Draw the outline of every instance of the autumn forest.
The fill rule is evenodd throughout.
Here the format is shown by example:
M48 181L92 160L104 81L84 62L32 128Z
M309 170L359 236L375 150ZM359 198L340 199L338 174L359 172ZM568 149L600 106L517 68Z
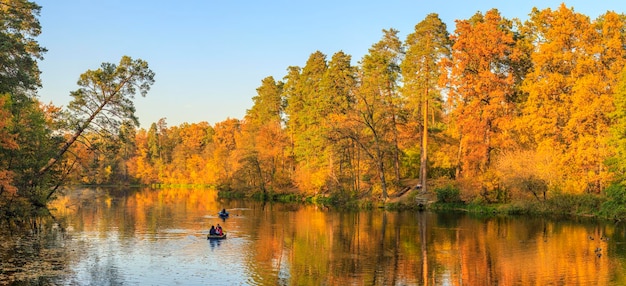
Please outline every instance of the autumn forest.
M427 14L403 40L393 28L382 30L382 36L356 64L350 55L338 50L333 56L314 51L303 66L288 66L284 78L264 77L243 119L230 118L212 125L204 122L168 126L166 117L146 128L139 128L132 99L137 95L147 96L155 77L145 61L124 56L118 64L104 63L96 70L90 70L79 76L78 90L70 92L73 101L65 108L39 102L36 92L40 84L37 62L45 51L35 40L41 29L37 17L40 6L25 0L10 0L0 4L0 38L13 44L0 47L0 194L0 214L14 216L47 204L64 184L145 184L213 186L225 192L258 193L290 193L307 197L322 196L349 199L363 198L384 201L394 194L419 185L419 192L433 192L446 185L459 191L459 197L465 202L506 203L518 201L545 201L558 194L600 196L607 207L622 208L626 199L626 15L608 11L594 20L565 5L551 9L529 11L528 20L506 19L495 8L455 22L455 27L447 27L436 14Z

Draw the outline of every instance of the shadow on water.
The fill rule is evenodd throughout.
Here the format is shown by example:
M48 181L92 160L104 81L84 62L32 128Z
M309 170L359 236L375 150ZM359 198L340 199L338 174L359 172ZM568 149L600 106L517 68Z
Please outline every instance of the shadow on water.
M210 246L212 250L217 247L218 247L222 244L222 240L216 239L208 239L210 244Z

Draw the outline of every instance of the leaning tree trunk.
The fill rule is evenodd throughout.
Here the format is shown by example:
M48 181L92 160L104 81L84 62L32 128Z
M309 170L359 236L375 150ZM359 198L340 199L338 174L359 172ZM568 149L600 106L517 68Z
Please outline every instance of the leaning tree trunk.
M90 117L77 129L69 140L65 142L60 150L49 160L47 164L40 169L37 174L41 176L49 170L68 150L71 145L75 142L94 119L111 100L115 96L116 92L106 98L100 105L98 109L92 113Z

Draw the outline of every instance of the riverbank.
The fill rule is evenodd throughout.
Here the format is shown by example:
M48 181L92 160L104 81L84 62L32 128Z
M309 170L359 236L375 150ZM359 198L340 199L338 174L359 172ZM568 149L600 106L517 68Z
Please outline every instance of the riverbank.
M242 192L219 192L220 198L250 198L256 200L272 202L296 202L317 204L333 208L364 209L383 208L389 210L429 210L438 212L445 211L454 211L471 213L490 216L510 215L548 216L556 218L592 218L616 221L626 221L626 212L612 205L616 204L608 196L595 194L555 194L544 200L533 199L516 201L505 203L488 203L480 199L475 199L469 202L461 200L456 190L449 188L439 188L432 192L423 193L418 191L413 191L402 197L390 197L386 202L370 197L360 197L344 195L305 196L300 194L267 192L263 193L258 192L250 195Z
M593 218L619 222L626 220L626 190L619 185L613 185L600 194L585 193L579 194L567 194L551 193L543 200L532 197L525 199L510 199L505 203L489 203L478 196L471 198L465 196L449 181L440 180L431 182L431 187L428 192L409 187L417 185L415 180L405 180L400 189L405 191L392 192L385 201L380 199L380 195L339 192L325 194L311 195L302 194L295 190L257 192L231 190L233 189L218 191L219 198L233 199L248 198L253 200L271 202L317 204L325 207L364 210L370 209L405 210L457 211L489 216L508 215L548 216L558 218ZM211 185L158 185L148 186L155 189L168 188L187 188L191 189L212 188L217 188Z

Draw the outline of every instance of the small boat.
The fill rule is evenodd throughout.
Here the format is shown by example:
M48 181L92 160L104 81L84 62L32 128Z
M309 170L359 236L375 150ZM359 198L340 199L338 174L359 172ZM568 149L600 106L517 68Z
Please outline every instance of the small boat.
M225 239L227 235L226 234L226 233L221 234L223 235L213 235L209 234L207 235L207 239L211 240L214 239Z
M219 213L218 211L218 215L223 218L228 217L229 215L229 213L224 211L220 211Z

